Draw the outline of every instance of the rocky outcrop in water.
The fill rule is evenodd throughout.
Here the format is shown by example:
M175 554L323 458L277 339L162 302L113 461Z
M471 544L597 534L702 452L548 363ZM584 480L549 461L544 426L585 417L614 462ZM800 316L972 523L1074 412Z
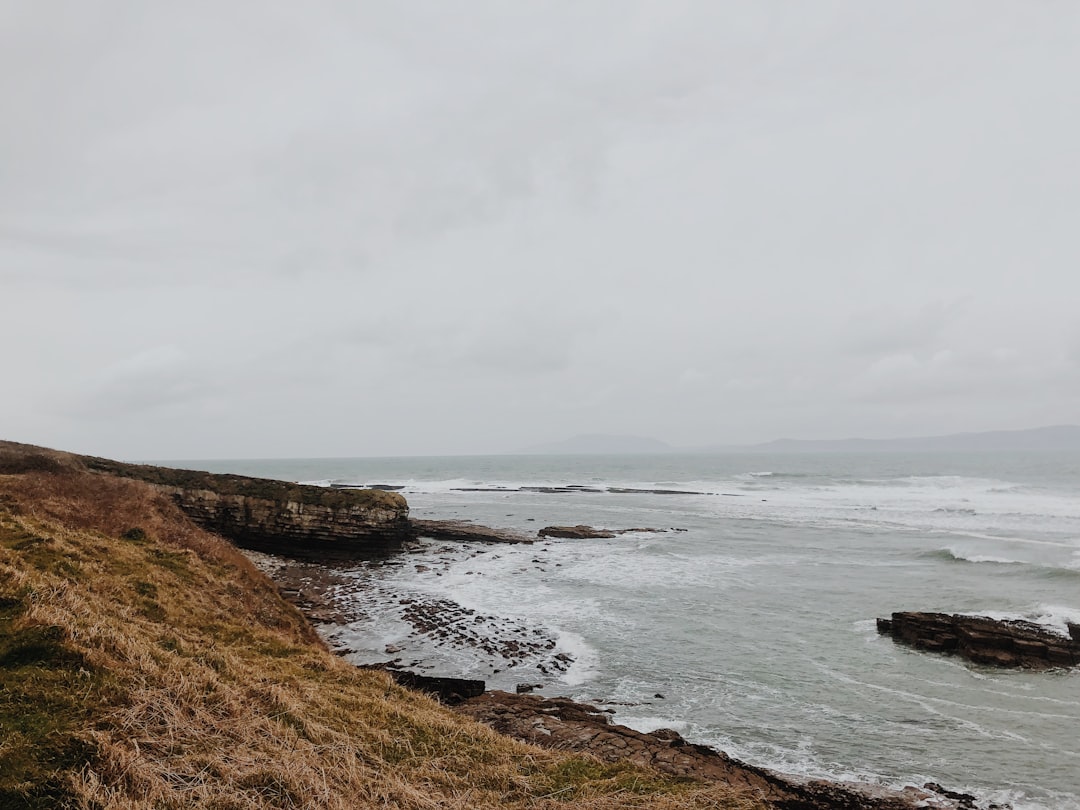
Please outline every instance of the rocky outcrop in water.
M534 538L513 530L488 527L468 521L458 520L427 520L415 519L410 522L415 535L446 542L469 542L526 544L534 542Z
M575 526L548 526L539 530L538 535L542 537L548 537L574 539L595 539L612 538L617 535L614 531L599 529L585 525L577 525Z
M1000 620L987 617L918 612L894 612L890 619L877 618L877 631L918 649L958 655L975 663L1005 667L1040 669L1075 666L1080 662L1080 626L1070 625L1071 638L1051 631L1039 625L1019 620Z
M680 777L722 782L746 788L779 810L913 810L917 808L977 808L973 797L944 790L936 785L897 791L870 785L797 778L748 765L712 748L688 742L673 730L665 729L646 734L611 722L609 715L598 708L566 699L492 691L462 702L456 710L516 739L547 748L588 753L608 762L625 760Z
M601 529L586 525L578 525L574 526L548 526L539 530L538 536L542 538L549 537L571 539L603 539L612 538L620 535L634 533L659 533L668 531L668 529L643 527L620 529ZM672 529L672 531L686 531L681 529Z

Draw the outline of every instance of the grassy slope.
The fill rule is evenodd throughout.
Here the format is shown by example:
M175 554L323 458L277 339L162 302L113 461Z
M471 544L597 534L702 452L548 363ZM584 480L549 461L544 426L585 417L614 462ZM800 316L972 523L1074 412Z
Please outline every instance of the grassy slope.
M279 598L273 586L227 543L194 527L171 502L143 483L76 471L0 475L0 807L157 808L416 808L547 807L752 808L758 805L724 786L703 787L657 776L651 772L527 747L453 714L426 698L399 688L380 673L360 671L328 652L296 610Z
M127 463L96 457L80 455L12 442L0 441L0 474L40 471L86 470L163 485L195 490L211 490L220 495L234 495L285 502L289 501L338 509L351 507L401 509L408 505L399 493L376 490L333 489L253 477Z

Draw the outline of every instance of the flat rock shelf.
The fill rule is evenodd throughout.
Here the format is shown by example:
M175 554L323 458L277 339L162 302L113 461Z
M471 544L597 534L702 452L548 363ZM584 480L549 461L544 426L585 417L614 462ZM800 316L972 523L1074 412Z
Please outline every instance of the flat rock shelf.
M984 616L920 612L894 612L889 619L877 618L878 632L891 636L895 640L926 651L958 655L977 664L1005 667L1039 669L1076 666L1080 661L1080 625L1069 624L1069 636L1056 633L1040 625L1020 620L996 619Z

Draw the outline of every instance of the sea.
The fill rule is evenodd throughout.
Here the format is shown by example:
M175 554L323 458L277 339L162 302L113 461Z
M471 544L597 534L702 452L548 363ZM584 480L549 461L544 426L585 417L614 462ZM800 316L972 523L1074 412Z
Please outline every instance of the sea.
M514 690L519 683L542 684L539 694L567 696L611 709L615 721L645 731L666 727L754 764L790 773L901 786L932 781L1022 810L1080 809L1080 670L1008 671L909 649L876 632L875 619L903 609L1029 619L1066 634L1066 621L1080 621L1080 453L916 454L765 454L606 456L490 456L179 462L175 465L327 485L401 487L414 517L468 520L536 535L546 525L580 525L636 531L601 539L548 539L522 545L471 545L429 541L400 556L336 566L335 599L346 620L323 628L328 640L358 664L397 658L426 673L485 679L490 687ZM501 641L485 650L458 632L421 631L408 612L418 604L433 605Z

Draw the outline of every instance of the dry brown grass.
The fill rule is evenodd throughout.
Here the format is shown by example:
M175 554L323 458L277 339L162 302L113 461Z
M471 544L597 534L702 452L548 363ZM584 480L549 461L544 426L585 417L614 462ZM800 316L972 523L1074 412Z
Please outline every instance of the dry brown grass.
M200 807L239 810L270 808L544 808L752 808L761 806L726 786L702 786L662 777L650 771L542 750L516 743L397 686L381 673L358 670L328 652L296 610L279 598L274 587L227 543L194 527L171 503L144 484L78 472L31 474L0 476L0 607L12 607L0 630L9 640L44 627L51 642L29 658L0 657L0 678L7 659L9 680L0 681L0 805L124 809ZM53 697L57 708L40 712L41 724L22 722ZM53 766L40 761L45 741L59 752Z

